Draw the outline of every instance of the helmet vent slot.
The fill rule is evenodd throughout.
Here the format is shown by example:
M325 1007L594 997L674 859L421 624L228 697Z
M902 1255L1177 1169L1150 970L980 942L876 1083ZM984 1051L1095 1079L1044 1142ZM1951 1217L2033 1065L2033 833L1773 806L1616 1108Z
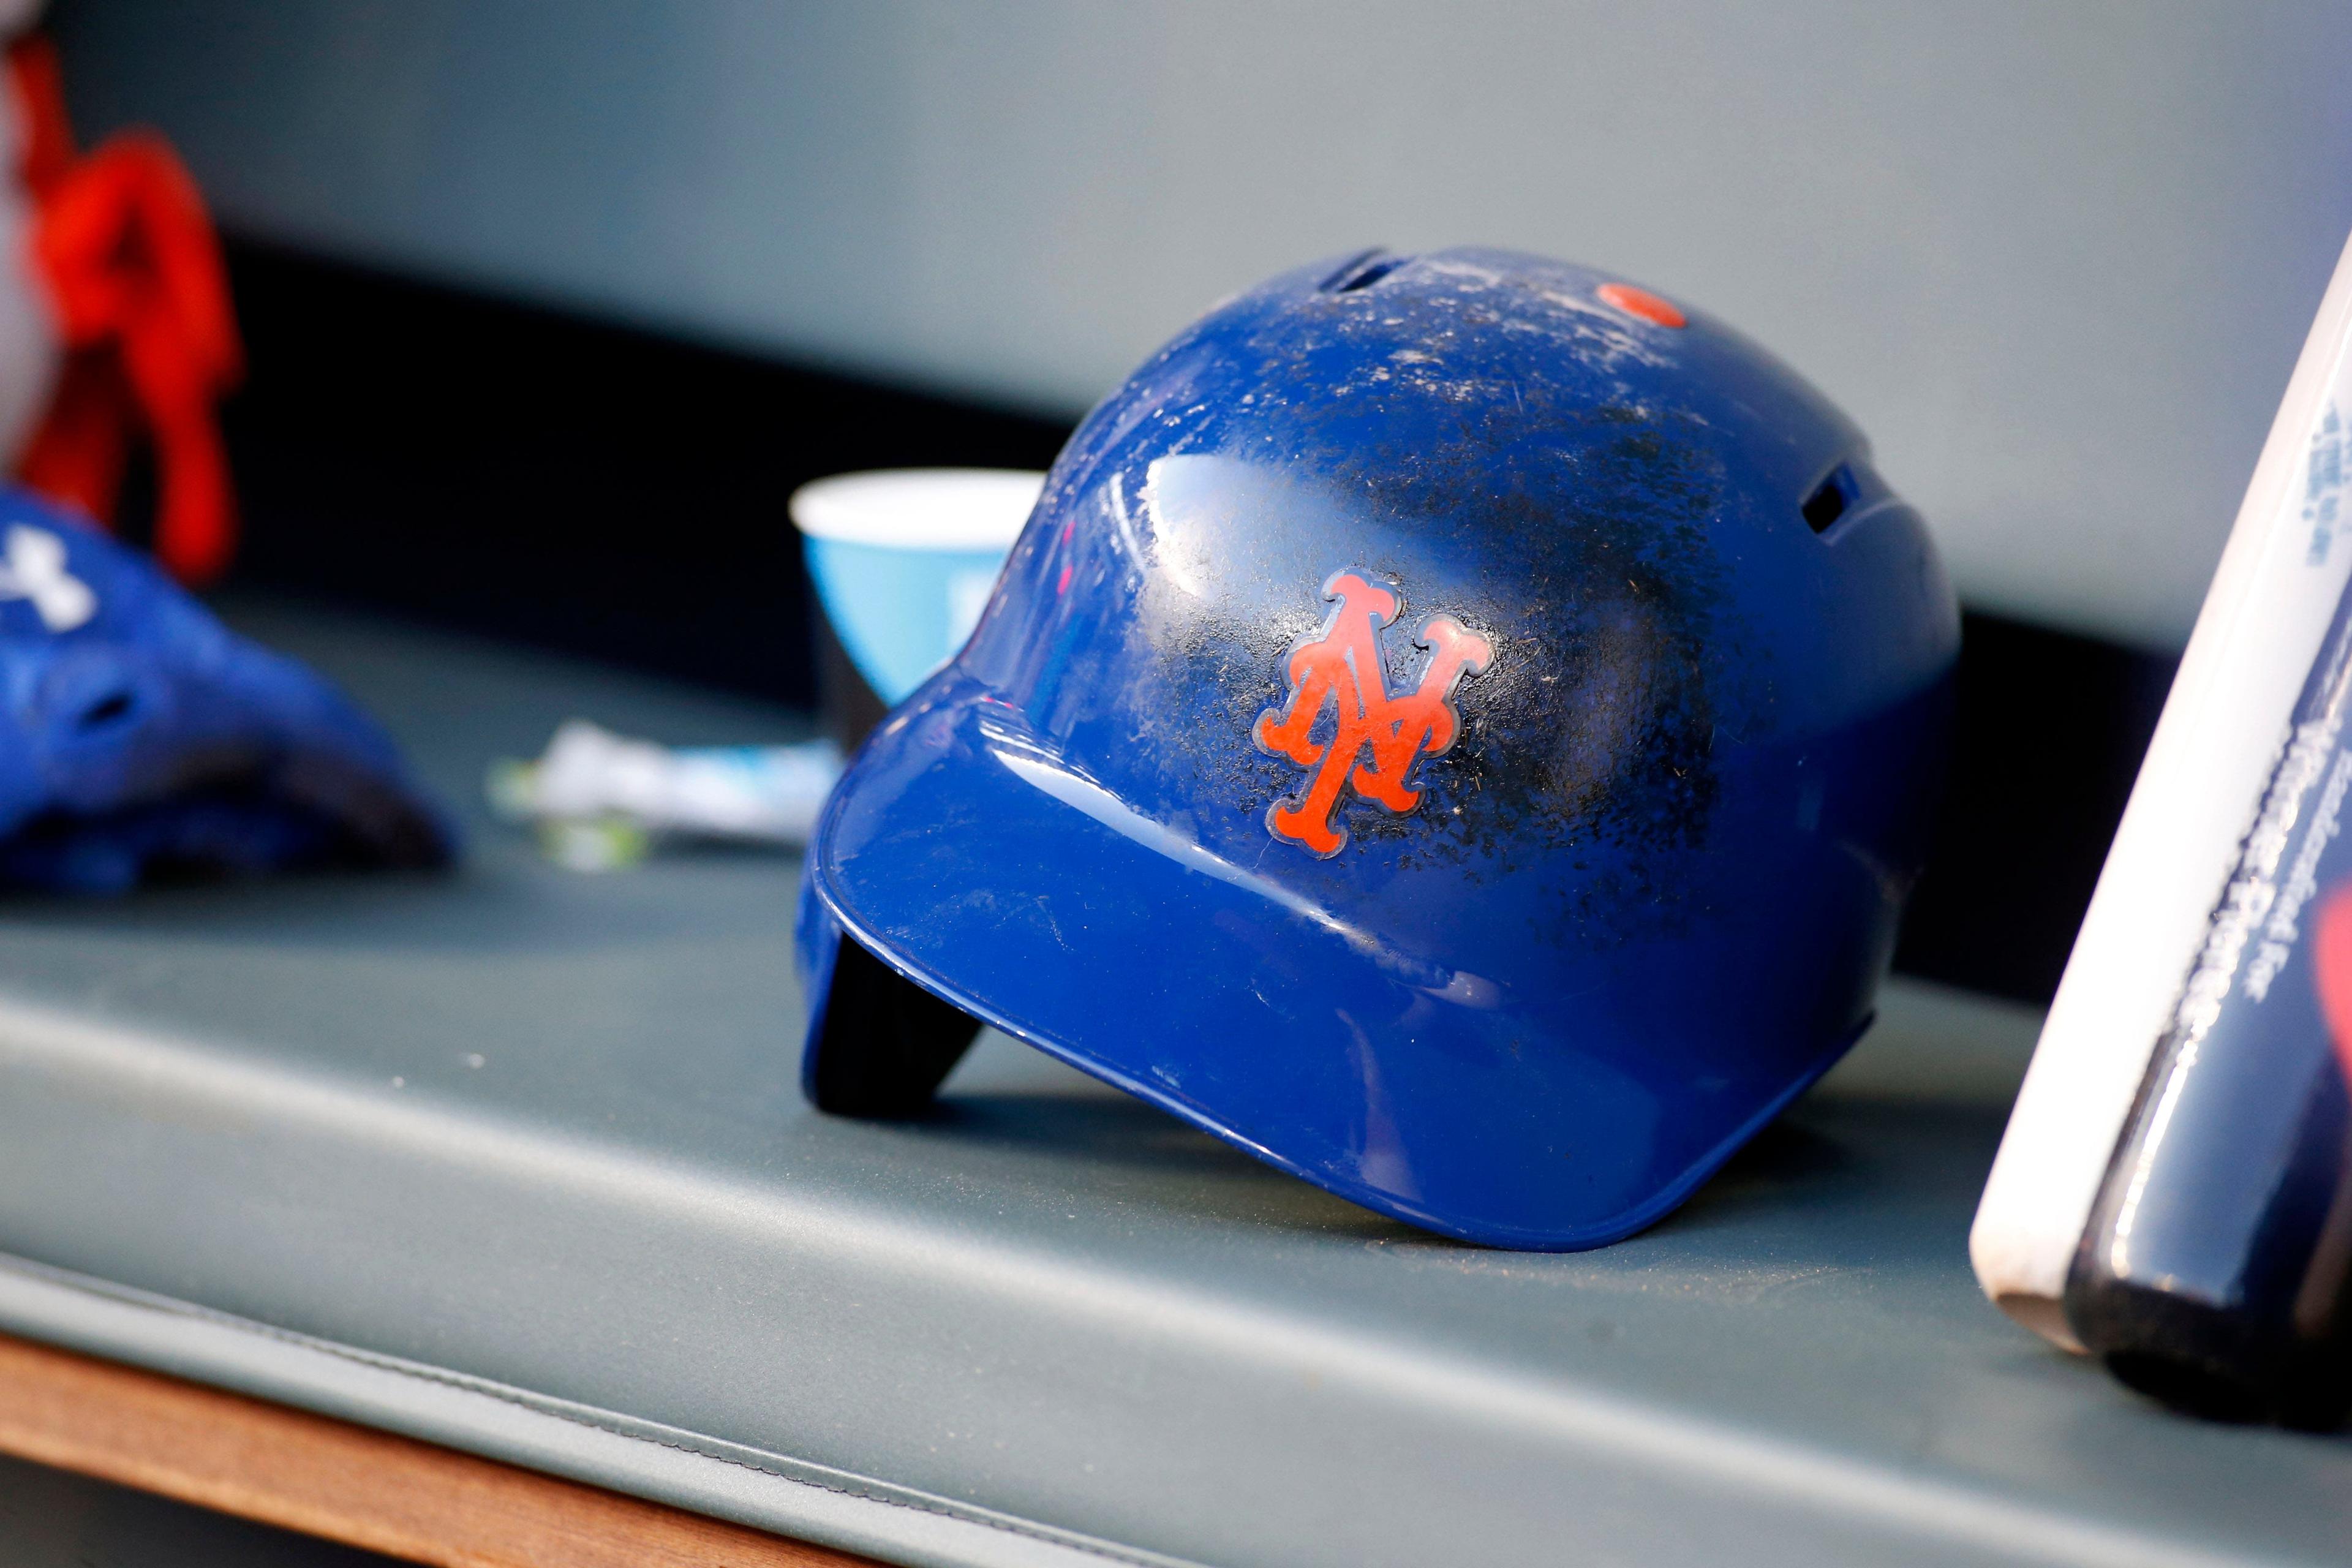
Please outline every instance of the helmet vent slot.
M1411 258L1392 255L1376 249L1353 258L1321 286L1326 291L1333 293L1349 293L1370 288L1407 263Z
M1854 478L1846 465L1840 463L1801 503L1801 511L1811 529L1817 534L1824 533L1848 511L1856 489Z

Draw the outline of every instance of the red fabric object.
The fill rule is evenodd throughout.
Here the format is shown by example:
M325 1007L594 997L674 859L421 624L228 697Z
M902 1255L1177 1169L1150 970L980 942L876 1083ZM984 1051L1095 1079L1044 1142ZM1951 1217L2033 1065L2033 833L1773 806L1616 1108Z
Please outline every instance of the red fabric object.
M52 45L37 35L11 47L7 66L27 131L22 173L37 205L32 245L36 273L47 288L67 354L57 394L17 467L29 487L110 522L133 431L142 429L154 448L158 486L154 551L164 566L183 581L198 585L216 579L234 557L237 527L234 494L216 416L217 402L241 375L243 358L217 238L193 180L167 143L152 132L123 131L84 157L74 154Z

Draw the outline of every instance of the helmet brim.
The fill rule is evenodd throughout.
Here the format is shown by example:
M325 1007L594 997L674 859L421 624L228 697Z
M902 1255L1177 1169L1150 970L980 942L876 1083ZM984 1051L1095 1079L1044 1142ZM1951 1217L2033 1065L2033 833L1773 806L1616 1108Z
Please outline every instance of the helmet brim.
M924 1100L949 1069L971 1032L918 999L875 1012L877 981L915 988L1339 1196L1416 1226L1499 1247L1557 1251L1598 1247L1645 1227L1666 1214L1843 1054L1862 1027L1844 1029L1827 1050L1696 1104L1677 1051L1631 1052L1603 1026L1588 1049L1552 996L1528 999L1356 929L1255 868L1215 857L1178 828L1149 820L1039 745L1013 710L950 668L900 709L862 750L830 802L813 844L800 941L813 1010L803 1078L813 1100L846 1110L905 1110ZM849 946L861 1008L856 1019L828 1005ZM973 881L974 846L985 846L989 880Z

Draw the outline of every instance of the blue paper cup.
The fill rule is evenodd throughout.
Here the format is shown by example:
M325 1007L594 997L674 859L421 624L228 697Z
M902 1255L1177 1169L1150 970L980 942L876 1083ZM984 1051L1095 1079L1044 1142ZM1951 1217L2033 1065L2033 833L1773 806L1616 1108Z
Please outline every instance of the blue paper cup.
M803 535L804 558L828 622L861 677L886 706L896 706L961 647L977 623L1009 552L1043 490L1044 474L1025 471L940 468L885 470L835 476L801 487L789 500L790 515Z

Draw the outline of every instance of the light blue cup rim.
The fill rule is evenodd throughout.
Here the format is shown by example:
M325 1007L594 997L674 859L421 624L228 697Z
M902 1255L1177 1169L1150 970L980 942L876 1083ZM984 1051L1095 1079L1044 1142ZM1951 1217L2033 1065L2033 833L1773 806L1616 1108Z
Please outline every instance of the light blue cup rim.
M870 470L835 475L803 485L791 496L787 510L794 525L807 538L888 549L962 553L1008 551L1017 538L1043 489L1045 475L1034 471L947 468Z

